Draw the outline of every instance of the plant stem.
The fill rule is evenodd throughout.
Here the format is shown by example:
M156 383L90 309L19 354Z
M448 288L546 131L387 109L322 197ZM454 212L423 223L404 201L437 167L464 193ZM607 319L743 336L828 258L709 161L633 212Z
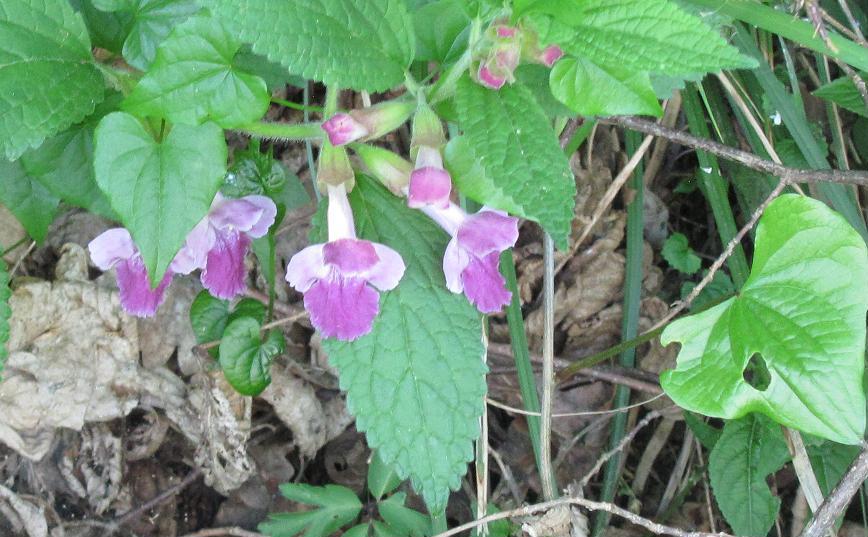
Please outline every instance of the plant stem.
M554 381L554 309L555 305L554 290L554 243L549 233L544 232L544 298L543 302L544 314L542 389L542 402L540 432L540 473L543 495L546 500L551 500L557 497L557 490L554 482L551 455L551 432L552 404Z
M590 119L586 119L578 129L572 134L564 148L564 152L568 158L574 153L575 153L588 137L597 123L596 120Z
M257 122L240 126L233 129L253 137L264 139L284 141L291 141L304 140L306 141L322 139L323 133L319 123L302 123L298 124L267 122Z

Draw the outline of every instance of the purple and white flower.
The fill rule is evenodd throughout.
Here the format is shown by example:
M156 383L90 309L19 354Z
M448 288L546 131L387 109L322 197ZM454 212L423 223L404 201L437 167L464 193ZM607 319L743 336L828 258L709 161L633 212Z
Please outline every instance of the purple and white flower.
M130 315L141 317L152 317L165 299L165 291L175 274L181 271L174 260L156 289L151 287L147 271L140 253L128 231L123 228L113 228L102 233L88 244L88 250L95 265L105 272L115 267L121 306Z
M205 288L214 296L224 299L230 299L246 291L246 276L245 257L252 240L264 236L274 222L277 210L273 201L266 196L252 195L237 199L226 198L218 192L208 213L187 236L185 245L176 258L179 272L188 273L198 268L202 269L201 280Z
M424 212L448 232L452 237L446 248L443 261L443 269L448 289L454 293L464 293L472 304L482 313L497 313L511 301L511 292L507 289L505 280L499 271L499 259L502 252L514 246L518 236L518 219L496 210L485 207L475 214L469 215L453 202L444 209L428 206L421 208Z
M352 341L370 332L374 321L379 312L379 294L375 289L387 291L395 288L403 276L406 267L399 253L384 245L357 238L345 186L341 185L328 185L328 243L310 245L292 257L287 267L286 279L291 286L304 295L304 306L310 314L311 323L323 336Z
M444 169L441 155L438 149L425 145L420 145L418 150L414 169L410 175L408 194L408 206L412 208L419 208L429 205L445 209L449 204L452 185L451 175Z

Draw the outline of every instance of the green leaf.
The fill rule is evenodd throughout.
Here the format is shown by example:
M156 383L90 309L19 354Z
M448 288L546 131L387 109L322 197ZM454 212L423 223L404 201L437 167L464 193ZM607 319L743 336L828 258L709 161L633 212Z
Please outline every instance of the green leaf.
M556 63L551 72L550 81L552 93L575 113L586 116L603 116L637 114L661 116L662 110L647 73L622 67L618 64L598 64L590 60L579 58L564 58Z
M384 463L375 451L371 458L371 462L368 469L367 480L368 489L372 496L378 500L395 489L400 485L401 480L394 468Z
M105 195L99 189L95 181L93 158L93 141L94 131L100 119L117 108L121 98L120 94L108 92L106 99L96 107L95 111L82 122L59 134L49 138L38 148L29 150L21 156L21 162L26 172L54 196L72 205L84 208L110 219L116 218Z
M863 117L868 117L868 110L862 97L852 80L848 77L842 77L820 87L812 93L815 96L827 100Z
M219 348L219 362L226 378L236 391L244 395L253 396L260 394L271 382L270 367L273 358L285 351L285 343L282 333L277 330L270 330L263 341L260 336L261 325L257 319L244 316L231 321L224 330Z
M824 497L828 496L844 475L850 465L859 453L859 447L844 445L826 441L816 446L808 446L807 449L812 468Z
M105 11L118 11L120 15L125 15L131 17L128 34L124 42L122 53L127 63L145 72L155 59L158 45L169 35L170 31L199 10L196 0L94 0L94 6Z
M342 535L342 537L368 537L370 529L370 523L364 523L363 524L359 524L345 531Z
M459 48L466 46L467 36L466 30L470 24L470 20L460 0L438 0L424 5L413 13L414 26L416 30L416 60L444 62L453 53ZM436 25L430 22L436 20Z
M235 153L233 164L227 174L225 182L222 188L222 192L229 197L243 197L249 195L265 195L270 197L279 205L283 205L287 211L310 203L311 199L297 175L290 172L283 163L273 157L271 151L264 153L260 152L258 143L251 142L251 146L243 151ZM279 223L280 219L275 222Z
M123 45L133 21L133 13L128 11L109 13L96 7L93 0L70 0L70 4L82 15L94 46L106 49L117 54L121 54Z
M233 59L242 46L219 22L207 16L195 16L178 26L157 49L156 58L148 71L124 102L124 110L142 116L163 117L174 123L198 124L209 119L226 129L257 120L265 114L271 98L264 80L237 68Z
M380 313L369 334L349 343L326 338L323 346L331 362L339 370L341 388L347 391L347 404L356 418L356 428L366 432L369 446L377 451L383 462L395 468L402 479L411 478L415 489L423 496L431 512L439 512L445 505L450 489L457 489L473 455L473 443L479 434L479 424L486 389L481 317L465 298L446 291L442 269L442 257L448 237L421 212L412 210L370 178L358 175L351 201L359 234L366 239L387 244L401 254L406 264L406 271L400 285L393 291L381 294Z
M249 45L244 45L235 56L233 63L236 68L248 73L254 74L265 80L270 93L289 84L301 88L307 84L307 80L296 75L291 74L288 69L279 63L273 62L264 56L255 53L250 49Z
M229 320L230 310L228 301L222 300L211 295L207 290L203 290L196 297L190 307L189 315L194 334L199 345L221 339Z
M684 411L683 415L685 423L704 447L709 450L713 449L722 434L722 430L716 428L703 421L702 416L688 411Z
M675 369L662 373L660 382L668 395L683 408L711 416L736 419L750 412L762 412L781 424L838 442L852 444L861 442L865 426L865 399L862 384L865 338L865 316L868 305L868 257L864 241L841 216L816 199L787 194L772 202L758 225L752 273L738 295L704 312L675 321L660 336L664 346L676 340L682 344ZM743 376L752 359L767 369L769 385L763 390L754 388Z
M161 142L156 142L135 117L121 111L105 116L96 128L94 165L97 183L132 236L141 253L152 283L159 282L187 235L206 213L225 175L227 148L222 129L211 123L198 126L175 125Z
M73 11L67 0L4 0L0 6L0 149L7 159L15 160L27 149L41 144L46 137L54 134L83 119L103 97L103 78L94 64L87 29L80 15Z
M701 260L689 245L687 237L680 233L674 233L668 237L664 243L661 253L665 260L675 269L685 274L695 274L701 267Z
M551 69L539 64L528 63L519 66L514 73L517 82L529 89L543 110L549 118L566 117L575 116L574 112L554 96L550 87L550 79Z
M466 76L459 81L455 98L460 125L464 132L464 154L459 153L454 145L451 150L447 148L446 155L452 176L460 190L475 201L539 222L553 237L559 248L566 248L573 215L575 184L573 174L547 118L528 89L518 84L509 85L498 91L488 90ZM473 169L484 172L485 179L480 179Z
M9 287L9 276L7 267L1 256L0 258L0 374L3 371L8 355L7 343L9 338L9 326L8 321L11 316L11 309L9 305L9 299L11 296L11 291Z
M294 502L318 506L319 509L301 512L274 514L269 515L269 520L260 524L257 530L271 537L291 537L304 531L304 537L326 537L331 535L341 527L356 519L363 506L353 491L345 487L336 485L327 485L320 487L303 484L284 484L279 487L284 497Z
M766 482L766 477L780 469L790 458L781 430L777 425L761 415L751 414L741 419L727 422L720 438L709 456L708 474L715 496L722 513L736 534L753 537L765 537L774 522L780 507L780 499L773 496Z
M42 243L47 235L48 229L56 214L59 203L59 199L55 197L32 176L27 173L21 161L11 162L0 158L0 202L15 215L30 236L38 243Z
M589 59L602 66L618 66L624 70L679 75L686 73L712 72L724 69L751 68L757 65L755 61L741 54L699 18L684 11L670 0L566 0L557 2L537 2L532 11L550 14L552 18L532 16L532 23L539 29L542 43L558 43L567 54Z
M343 88L373 91L383 91L403 82L405 70L413 59L415 44L412 21L402 0L368 0L364 2L353 0L284 0L280 2L264 2L260 0L201 0L202 5L207 7L244 41L251 43L254 51L284 65L294 74Z
M406 496L403 492L399 492L384 500L378 502L378 512L383 519L389 526L402 535L412 537L421 537L432 534L431 522L429 517L415 510L404 506Z

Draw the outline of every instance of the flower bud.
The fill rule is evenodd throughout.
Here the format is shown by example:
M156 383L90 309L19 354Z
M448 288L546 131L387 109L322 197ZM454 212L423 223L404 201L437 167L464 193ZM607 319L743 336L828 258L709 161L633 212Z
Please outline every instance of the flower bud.
M445 137L440 119L431 107L426 104L420 104L413 119L411 147L411 156L421 146L426 146L440 149L445 143Z
M328 143L324 143L320 151L318 164L317 181L320 191L325 193L327 190L327 185L336 186L345 184L347 190L351 190L354 185L354 173L345 148L341 147L336 147Z
M398 196L404 196L404 189L408 187L411 172L413 168L412 164L393 152L379 147L363 144L357 144L352 147L370 174L377 179L393 193Z
M539 53L536 57L538 61L547 67L551 68L564 54L563 50L557 45L549 45Z

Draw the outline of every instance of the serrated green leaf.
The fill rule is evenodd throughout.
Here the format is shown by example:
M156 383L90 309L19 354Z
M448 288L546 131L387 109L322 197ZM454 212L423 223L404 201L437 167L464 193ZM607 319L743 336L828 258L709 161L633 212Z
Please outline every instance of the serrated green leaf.
M456 50L462 46L458 42L463 40L466 47L467 34L465 30L470 25L470 19L465 11L460 0L438 0L424 5L413 13L413 18L417 41L416 52L416 60L444 62ZM437 21L435 25L430 22Z
M31 237L38 243L42 243L47 235L48 229L56 214L60 200L54 196L32 176L27 173L21 161L11 162L0 158L0 202L13 213Z
M583 58L564 58L557 62L551 72L550 79L551 90L555 97L569 107L575 113L586 116L604 116L632 114L662 116L662 108L651 85L648 73L621 67L617 64L599 64Z
M466 76L459 81L455 98L460 125L464 132L465 147L475 152L475 157L460 156L466 163L468 158L475 158L488 179L481 185L467 185L474 180L460 176L468 167L449 168L460 190L476 201L538 222L551 234L559 248L565 249L570 231L574 205L575 183L570 167L546 116L529 91L519 84L508 85L498 91L488 90ZM447 163L451 166L458 155L447 150Z
M207 290L202 290L195 298L190 306L189 315L194 334L198 343L201 344L219 340L223 333L229 320L230 310L228 301L222 300L211 295Z
M40 145L46 137L54 134L83 119L103 97L103 78L94 64L87 29L80 15L73 11L67 0L4 0L0 6L0 148L7 159L16 160L26 149Z
M250 49L249 45L244 45L235 56L234 63L235 67L245 72L254 74L262 78L266 82L269 92L282 88L288 84L301 88L307 84L307 80L302 77L291 74L286 67L278 63L270 61L267 57L255 53Z
M152 282L159 282L188 234L207 212L224 177L227 149L223 131L211 122L198 126L175 125L161 142L156 142L135 117L122 112L115 112L103 118L96 129L94 165L97 184L106 195L112 207L131 234L140 251Z
M551 70L543 65L529 63L521 65L516 69L514 74L517 82L528 88L548 117L553 119L559 117L570 117L576 114L563 103L558 100L553 94L550 85L550 78Z
M59 134L49 138L38 148L29 150L22 155L21 162L27 174L44 187L54 196L72 205L84 208L110 219L116 218L107 199L97 186L93 166L93 137L95 128L102 117L116 109L122 96L113 92L108 92L107 97L97 106L95 111L82 122Z
M401 533L394 528L387 524L383 522L378 520L373 520L371 525L374 531L374 537L410 537Z
M719 270L713 277L711 282L704 288L692 303L689 308L691 312L703 311L709 306L733 295L736 293L736 288L729 275ZM693 290L697 284L691 281L683 284L681 288L681 299L686 298ZM702 274L703 279L707 273L707 269Z
M838 442L852 444L861 443L865 427L865 398L862 386L865 339L865 315L868 308L868 255L864 241L842 217L817 200L797 195L784 195L771 203L758 225L752 273L738 295L704 312L675 321L660 336L664 346L676 340L682 344L675 369L662 373L660 382L668 395L683 408L711 416L735 419L753 411L763 413L781 424ZM756 354L771 376L766 390L755 389L742 375Z
M844 475L850 465L859 453L859 448L855 446L843 445L827 441L815 446L807 446L807 450L813 471L824 497L828 496Z
M378 502L378 511L383 520L400 535L411 537L421 537L432 534L431 521L430 517L404 506L406 496L403 492L399 492L384 500Z
M773 496L765 480L767 476L781 468L790 458L781 430L777 425L761 415L752 414L740 419L727 422L719 439L709 456L708 474L717 503L735 534L753 537L765 537L774 522L780 507L780 499Z
M121 54L123 45L133 21L133 13L128 11L118 12L107 12L96 7L93 0L69 0L72 7L82 15L94 46L106 49L117 54Z
M366 433L369 446L377 451L385 463L394 467L402 479L411 478L415 489L423 496L431 512L439 512L445 506L450 489L457 489L473 455L473 443L479 434L478 419L482 412L486 389L481 317L463 296L450 293L445 287L441 261L448 237L419 211L413 211L370 178L359 175L350 199L359 233L364 238L389 245L401 254L407 269L396 290L381 294L380 313L369 334L349 343L326 338L322 344L331 362L339 369L341 388L347 391L347 404L356 418L356 427Z
M685 423L704 447L709 450L713 449L722 434L722 430L714 427L702 420L702 416L688 411L684 411L683 415Z
M167 37L172 29L200 10L196 0L94 0L94 6L105 11L115 11L122 15L131 17L127 36L124 42L122 53L127 63L145 72L155 59L158 45Z
M304 537L326 537L331 535L341 527L353 521L359 514L363 506L353 491L345 487L336 485L327 485L320 487L303 484L283 484L280 488L282 494L291 501L318 506L319 509L302 512L271 514L268 521L259 524L258 530L271 537L292 537L304 531Z
M369 465L367 477L367 486L369 491L374 498L378 500L395 489L400 485L401 480L394 468L389 465L385 464L375 451Z
M9 276L7 267L1 256L0 258L0 373L3 372L8 354L7 344L9 337L9 326L8 321L11 316L11 309L9 306L9 299L11 296L11 291L9 287Z
M153 64L123 103L123 109L140 116L163 117L174 123L198 124L209 119L226 129L257 120L265 114L271 99L264 80L237 68L234 64L234 57L242 46L219 22L208 16L201 15L192 17L174 29L158 48Z
M244 395L254 396L259 394L271 383L270 366L274 357L285 351L285 343L282 333L277 330L270 330L263 341L260 335L261 325L259 320L244 316L230 321L223 332L219 349L219 362L226 378L236 391Z
M549 14L553 17L531 16L532 24L538 28L542 42L559 44L566 53L594 61L597 65L616 66L635 72L651 72L675 75L687 73L712 72L724 69L751 68L757 65L754 60L741 54L699 18L687 13L670 0L565 0L557 2L537 2L532 11Z
M862 97L852 80L848 77L842 77L820 87L812 93L815 96L827 100L863 117L868 117L868 110Z
M674 233L668 237L664 243L661 253L664 258L670 266L685 274L695 274L701 267L701 260L697 254L690 248L687 237L680 233Z
M201 0L202 4L207 7L243 40L251 43L254 51L284 65L294 74L343 88L373 91L382 91L403 82L405 70L413 59L415 44L412 21L402 0L370 0L363 2L352 0L286 0L279 2L264 2L260 0Z

